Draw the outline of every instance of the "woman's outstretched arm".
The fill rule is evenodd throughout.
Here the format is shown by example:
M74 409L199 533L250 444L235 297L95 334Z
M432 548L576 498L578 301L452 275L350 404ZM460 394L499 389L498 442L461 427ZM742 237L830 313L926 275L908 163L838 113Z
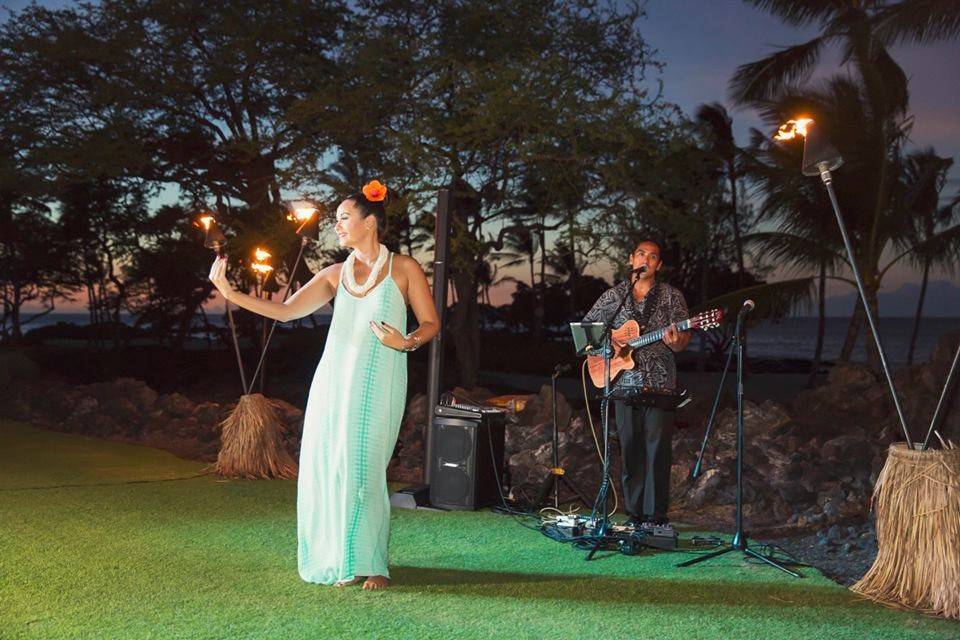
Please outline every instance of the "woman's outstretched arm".
M212 265L209 278L226 300L252 312L281 322L285 322L304 317L314 312L326 304L334 297L336 290L333 285L339 273L340 264L329 266L320 271L305 285L284 302L280 302L263 299L236 291L230 284L226 276L227 261L226 257L218 257Z

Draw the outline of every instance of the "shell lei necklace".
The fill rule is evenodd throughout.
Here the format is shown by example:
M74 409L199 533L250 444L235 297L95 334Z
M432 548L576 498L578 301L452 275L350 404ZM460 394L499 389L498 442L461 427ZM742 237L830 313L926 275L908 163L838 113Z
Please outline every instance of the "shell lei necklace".
M341 271L342 280L352 294L361 297L367 293L377 282L379 275L389 256L389 252L385 245L380 244L378 256L370 269L370 273L362 285L358 285L355 278L354 266L356 261L356 250L350 253L345 261Z

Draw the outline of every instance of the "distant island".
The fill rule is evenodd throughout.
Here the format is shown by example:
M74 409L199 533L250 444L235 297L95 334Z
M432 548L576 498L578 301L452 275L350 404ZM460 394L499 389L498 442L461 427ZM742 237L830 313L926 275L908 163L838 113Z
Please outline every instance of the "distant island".
M939 317L960 317L960 287L948 281L939 280L929 282L927 289L923 313L924 318ZM907 283L892 291L879 291L880 317L914 317L920 290L919 284ZM831 317L849 317L854 307L856 292L852 291L848 294L826 297L826 316ZM815 310L807 311L803 315L815 315Z

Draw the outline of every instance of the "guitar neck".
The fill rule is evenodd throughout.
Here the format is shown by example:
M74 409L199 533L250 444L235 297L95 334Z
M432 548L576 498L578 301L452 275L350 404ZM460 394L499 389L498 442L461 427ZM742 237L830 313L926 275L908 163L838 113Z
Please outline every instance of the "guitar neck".
M634 349L648 345L661 340L666 333L667 327L646 333L628 342L629 347ZM690 319L686 319L675 324L678 331L684 331L690 328Z

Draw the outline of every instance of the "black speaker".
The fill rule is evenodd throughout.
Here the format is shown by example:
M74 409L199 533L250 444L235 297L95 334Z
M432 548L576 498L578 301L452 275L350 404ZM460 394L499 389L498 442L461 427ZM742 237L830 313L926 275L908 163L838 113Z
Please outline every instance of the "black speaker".
M481 413L445 406L436 406L432 428L432 460L430 480L430 502L433 507L456 510L472 510L500 502L500 492L497 484L501 476L504 456L505 414L497 412Z

